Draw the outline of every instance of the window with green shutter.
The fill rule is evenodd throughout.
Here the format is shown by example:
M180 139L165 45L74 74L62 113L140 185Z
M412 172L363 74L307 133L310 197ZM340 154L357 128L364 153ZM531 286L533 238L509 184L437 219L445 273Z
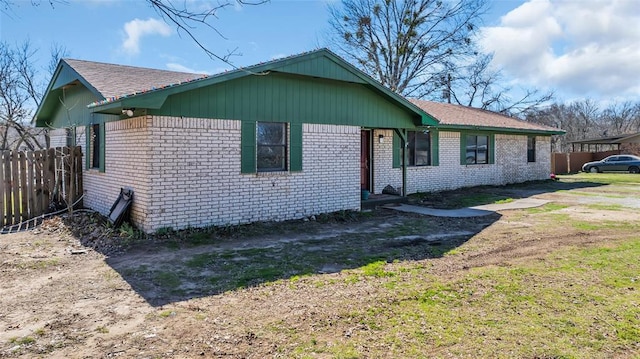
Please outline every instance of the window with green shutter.
M302 124L290 124L282 122L260 122L246 121L242 123L241 132L241 173L271 172L290 171L302 171Z
M424 130L418 131L407 131L407 146L406 150L407 162L407 167L420 166L437 166L439 161L438 156L438 135L434 131ZM393 139L393 168L397 168L401 167L403 162L402 157L402 142L398 134L394 132Z
M494 164L494 144L495 140L493 134L468 134L462 133L460 138L461 146L461 164L465 165L482 164Z
M87 154L86 159L86 169L96 169L101 172L105 172L105 123L100 123L98 124L94 124L87 126L85 131L86 147Z

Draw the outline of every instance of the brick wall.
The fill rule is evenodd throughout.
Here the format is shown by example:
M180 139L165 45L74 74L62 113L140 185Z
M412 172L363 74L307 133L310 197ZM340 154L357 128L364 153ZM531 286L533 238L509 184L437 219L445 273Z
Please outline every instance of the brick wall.
M151 185L154 190L146 222L146 229L156 230L164 227L181 228L246 223L257 221L285 220L345 209L359 210L359 157L344 154L359 152L359 128L346 126L312 125L306 123L303 127L303 172L240 174L240 121L154 117L151 136L154 140L151 164Z
M148 219L148 207L151 201L150 170L150 146L151 140L149 127L152 119L143 116L112 122L105 123L105 172L101 172L97 169L85 170L83 182L85 192L84 205L106 215L117 198L121 188L130 188L134 190L134 200L131 210L132 221L146 230L145 224ZM78 141L84 148L85 143L83 135L82 142Z
M495 135L495 164L479 165L460 165L460 134L456 132L440 132L439 151L439 166L407 167L407 193L439 191L481 185L499 185L529 181L547 179L550 172L550 136L537 136L536 141L536 163L527 163L527 136L513 135ZM391 185L397 188L402 186L402 172L400 168L392 168L392 140L380 144L374 140L374 193L380 193L386 185ZM393 134L391 130L378 130L374 132L374 138L381 134L390 139Z
M146 116L107 123L105 134L105 173L90 169L84 173L85 205L106 215L122 187L131 187L135 192L132 210L133 222L147 233L166 227L177 229L276 220L284 220L347 209L358 210L360 205L359 176L359 157L345 154L359 154L359 127L304 124L303 129L303 172L240 174L240 121Z
M240 121L144 116L107 123L105 135L105 173L92 169L84 172L85 205L106 215L122 187L133 188L135 195L132 210L133 222L147 233L164 227L177 229L275 220L279 221L346 209L359 210L360 204L360 127L307 124L303 125L303 172L240 174ZM495 185L548 178L550 162L550 137L537 136L536 163L527 163L527 136L496 135L495 165L460 165L460 134L455 132L440 132L440 166L408 167L407 193L438 191L478 185ZM373 191L379 194L388 183L396 188L403 186L401 168L392 168L392 130L374 130L373 135ZM52 142L65 138L64 131L53 131ZM84 147L84 128L78 128L78 144ZM377 140L380 134L386 139L382 144Z

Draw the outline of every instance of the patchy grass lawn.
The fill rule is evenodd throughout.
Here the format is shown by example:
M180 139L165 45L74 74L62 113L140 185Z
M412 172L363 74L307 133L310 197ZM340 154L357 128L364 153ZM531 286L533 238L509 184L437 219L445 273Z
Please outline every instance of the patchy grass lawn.
M302 221L177 232L167 230L160 239L146 240L120 254L107 257L95 251L73 256L68 249L83 243L68 230L10 235L0 245L1 290L0 307L12 309L0 311L0 357L126 357L159 358L187 357L280 358L639 358L640 350L640 176L623 174L583 174L560 177L560 181L467 190L439 194L443 206L477 205L530 196L553 200L542 207L507 211L488 217L453 219L409 215L381 209L367 214L341 213L306 222Z

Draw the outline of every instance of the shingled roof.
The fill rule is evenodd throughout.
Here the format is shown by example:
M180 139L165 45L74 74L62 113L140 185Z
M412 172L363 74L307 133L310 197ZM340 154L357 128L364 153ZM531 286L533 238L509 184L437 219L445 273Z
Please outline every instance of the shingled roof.
M130 94L142 92L154 88L163 86L191 81L208 76L205 74L198 74L155 69L113 64L71 59L62 59L67 64L92 86L105 98L113 97L125 94Z
M509 129L538 132L564 133L564 131L556 128L528 122L517 119L491 111L459 105L414 99L410 99L410 101L439 121L439 127L447 128L447 126L456 127L476 127L490 129L494 128L499 129Z

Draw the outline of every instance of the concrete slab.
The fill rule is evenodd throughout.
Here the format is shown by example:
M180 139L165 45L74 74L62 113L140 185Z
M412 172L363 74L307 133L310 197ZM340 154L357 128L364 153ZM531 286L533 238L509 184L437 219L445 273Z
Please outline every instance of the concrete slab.
M406 212L442 217L453 217L460 218L485 216L503 210L520 209L538 207L550 202L551 201L529 198L515 200L512 202L500 204L491 204L458 209L453 209L449 210L445 209L437 209L420 206L404 204L390 204L382 206L385 208Z
M509 203L491 204L476 206L469 208L475 209L492 211L496 211L516 209L521 209L538 207L546 204L552 201L533 198L523 198L521 199L517 199Z

